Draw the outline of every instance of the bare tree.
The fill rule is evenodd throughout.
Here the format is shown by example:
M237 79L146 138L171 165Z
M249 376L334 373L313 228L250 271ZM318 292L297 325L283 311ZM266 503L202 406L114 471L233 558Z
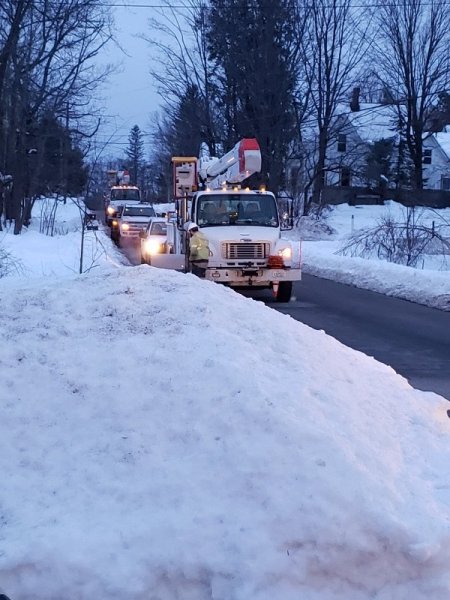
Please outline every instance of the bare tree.
M9 216L15 220L15 233L19 233L23 223L29 213L30 199L33 194L33 183L39 176L40 158L37 131L40 115L47 111L67 124L73 119L77 124L90 112L88 108L91 97L106 72L97 72L92 63L93 59L109 38L110 15L105 7L96 0L69 0L63 3L57 0L44 0L38 3L21 0L19 4L23 9L19 16L12 8L17 4L14 0L9 0L9 31L4 48L10 39L2 88L4 114L2 147L3 161L9 166L16 182L12 202L9 208Z
M305 199L304 212L308 212L312 203L320 204L321 192L324 186L328 147L337 133L333 128L339 104L348 98L358 76L358 69L362 63L369 43L369 30L361 11L352 9L351 0L316 0L312 5L306 2L301 6L306 16L305 28L301 40L301 57L302 85L298 92L298 105L300 125L305 131L309 130L312 135L306 133L302 141L304 145L304 156L307 161L305 170L309 173L309 181L305 182ZM313 193L308 193L312 187Z
M157 17L150 20L151 34L143 37L157 52L151 72L152 77L157 83L159 93L162 99L165 116L174 120L185 97L195 88L198 105L195 110L195 124L203 141L207 144L212 155L216 154L217 134L217 126L214 85L212 81L213 67L209 58L206 34L208 23L208 3L204 0L181 0L174 5L168 0L164 0Z
M351 235L341 248L339 252L345 255L357 256L365 258L377 257L383 260L412 267L418 267L421 260L425 254L439 255L445 264L450 253L450 244L446 235L446 228L445 223L435 228L434 221L431 227L423 222L423 212L414 207L408 207L403 221L399 222L389 215L383 216L375 227L361 230Z
M0 147L3 148L3 141L6 115L8 73L12 60L16 53L23 23L28 12L31 6L31 0L7 0L0 5L0 21L2 25L0 28L0 139L2 143Z
M440 94L449 88L450 78L450 14L448 3L444 0L405 0L399 3L386 3L377 7L374 17L379 23L379 40L375 48L375 57L380 69L380 79L384 85L390 89L399 106L399 116L404 122L404 132L407 148L414 166L414 187L421 190L423 186L423 139L427 120L433 108L438 102Z

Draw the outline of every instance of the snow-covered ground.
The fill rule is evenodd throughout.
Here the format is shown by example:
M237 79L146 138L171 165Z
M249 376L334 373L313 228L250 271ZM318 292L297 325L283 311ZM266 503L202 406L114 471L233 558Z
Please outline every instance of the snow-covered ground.
M304 227L287 233L288 237L302 239L303 272L311 274L437 308L450 311L450 255L425 255L416 269L384 261L343 255L339 252L352 233L356 233L364 228L372 228L377 225L382 217L388 215L398 222L406 222L405 207L393 202L387 202L385 206L355 206L343 205L337 206L318 224L307 220ZM437 229L450 240L450 210L417 209L418 217L423 224L429 226L434 221ZM324 224L332 233L324 230Z
M401 223L405 218L405 208L391 201L384 206L337 206L319 223L308 220L299 228L283 233L285 237L302 240L302 254L303 272L445 310L450 310L450 256L425 255L417 269L379 260L342 255L339 251L352 233L364 228L374 227L384 215L390 215ZM39 202L34 212L35 217L31 226L24 235L17 237L8 232L0 232L0 245L17 259L10 275L32 278L53 275L71 277L80 271L81 224L78 206L68 201L68 205L59 205L56 231L66 233L49 238L38 233L41 208ZM86 232L83 261L83 272L98 268L104 264L123 264L128 262L104 233ZM420 209L418 216L422 223L430 225L433 220L450 241L450 208L441 211ZM174 210L174 205L169 203L154 205L158 213Z
M450 591L450 422L446 413L449 403L435 394L417 391L388 367L287 316L211 282L146 266L125 268L101 231L98 235L106 250L85 275L75 275L78 253L56 262L56 248L71 234L37 243L28 263L24 249L38 234L28 231L18 239L7 233L2 243L23 260L24 270L0 280L2 403L0 426L0 591L15 600L229 600L449 600ZM52 242L54 263L47 271L45 255Z
M34 207L31 225L18 236L13 235L12 226L0 232L0 248L9 254L9 258L3 266L0 259L0 287L13 283L18 279L36 279L57 277L72 278L80 272L81 239L82 221L80 214L80 203L74 199L68 199L66 204L58 202L54 223L52 231L54 235L46 235L40 231L44 228L44 221L48 223L54 199L37 200ZM85 231L83 249L82 273L98 269L105 265L113 264L117 265L129 263L111 241L102 231ZM8 276L2 278L2 271L8 269Z

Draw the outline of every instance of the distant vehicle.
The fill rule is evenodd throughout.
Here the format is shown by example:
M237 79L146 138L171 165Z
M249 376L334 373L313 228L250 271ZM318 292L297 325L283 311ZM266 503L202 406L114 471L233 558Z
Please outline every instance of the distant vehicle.
M142 200L141 192L138 186L134 185L130 185L130 176L127 170L122 170L120 171L108 171L108 177L110 185L109 193L105 201L105 221L108 226L111 226L113 220L117 217L121 207L126 203L140 203Z
M168 224L164 218L156 217L151 219L146 228L140 232L141 244L141 264L152 264L152 257L159 254L166 254L171 252L171 248L168 244L167 238Z
M105 210L105 216L106 224L110 227L112 222L117 216L124 204L139 204L141 201L140 189L136 186L126 186L123 185L119 186L113 186L110 191L110 195Z
M85 222L84 222L86 230L98 230L99 228L99 223L96 216L95 212L86 211L85 216Z
M134 239L138 239L141 230L146 227L150 219L156 216L155 211L152 205L141 203L132 204L126 203L119 210L116 216L111 223L111 239L119 243L121 238Z

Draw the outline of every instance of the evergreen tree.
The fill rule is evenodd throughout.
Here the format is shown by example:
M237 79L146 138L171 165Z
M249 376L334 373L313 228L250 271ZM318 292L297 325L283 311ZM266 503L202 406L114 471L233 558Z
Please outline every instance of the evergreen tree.
M223 114L225 135L223 140L224 150L229 150L241 137L256 137L261 149L264 178L272 191L278 191L283 184L285 163L294 129L293 95L295 90L297 69L295 56L296 36L297 3L293 0L211 0L211 6L207 36L211 60L216 64L218 102Z
M450 94L446 91L439 93L437 106L433 107L430 112L427 123L427 130L434 132L441 132L445 127L450 125Z
M126 150L126 154L129 160L129 167L132 183L136 184L140 183L142 170L144 161L144 146L143 135L138 125L134 125L130 132L128 139L129 145Z
M189 85L174 112L173 125L174 135L172 152L179 155L188 156L198 156L201 143L205 141L202 135L202 127L199 125L203 122L204 104L198 92L197 86Z
M393 139L382 139L371 144L367 156L367 162L365 172L365 176L367 184L374 187L379 186L382 175L387 180L391 179L392 169L392 164L394 141Z

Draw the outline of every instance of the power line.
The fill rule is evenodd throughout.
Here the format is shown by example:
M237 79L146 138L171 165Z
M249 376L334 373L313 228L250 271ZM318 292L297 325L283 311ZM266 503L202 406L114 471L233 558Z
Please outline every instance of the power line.
M156 8L179 9L183 9L190 10L192 7L184 5L168 4L136 4L115 3L107 5L111 7L132 8ZM411 5L409 1L405 0L404 2L381 2L361 4L351 4L348 8L380 8L388 6L391 7L402 7ZM324 7L327 8L341 8L348 5L340 4L331 4ZM430 6L435 5L435 2L422 2L420 6ZM439 3L443 5L450 5L450 0L443 0ZM318 7L314 4L304 6L308 9L314 9Z
M91 5L102 6L114 8L145 9L178 9L189 10L193 7L180 4L148 4L146 3L132 4L124 2L105 3L100 1L91 3ZM410 6L411 2L407 0L403 2L392 2L388 0L387 2L371 2L359 4L352 4L347 8L356 8L360 9L369 8L381 8L388 7L397 8ZM321 7L328 8L334 8L338 9L348 5L346 4L330 4ZM421 3L421 7L435 6L437 2L427 1ZM318 7L314 4L308 4L303 8L315 10ZM450 0L441 0L440 4L444 6L450 5ZM43 6L43 0L39 3ZM64 6L63 1L60 6Z

